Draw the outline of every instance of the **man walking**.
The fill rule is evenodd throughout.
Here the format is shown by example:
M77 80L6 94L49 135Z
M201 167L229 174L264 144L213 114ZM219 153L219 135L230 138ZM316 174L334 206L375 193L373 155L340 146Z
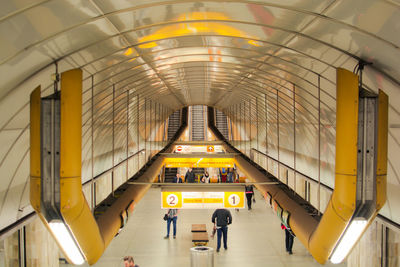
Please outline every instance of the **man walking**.
M286 227L282 222L281 224L281 228L285 230L285 242L286 250L290 255L293 254L292 251L293 244L294 238L294 234L289 227Z
M245 186L245 192L247 200L248 210L251 210L252 209L251 204L252 206L252 198L254 195L253 185L249 184L248 184L246 185ZM246 180L246 184L248 182L247 178Z
M195 175L193 171L192 172L192 168L189 168L189 169L186 174L185 177L185 183L195 183Z
M217 248L216 252L219 252L221 245L221 236L223 236L224 242L224 248L227 249L227 241L228 225L232 223L232 217L230 211L226 209L216 209L212 216L212 221L217 230Z

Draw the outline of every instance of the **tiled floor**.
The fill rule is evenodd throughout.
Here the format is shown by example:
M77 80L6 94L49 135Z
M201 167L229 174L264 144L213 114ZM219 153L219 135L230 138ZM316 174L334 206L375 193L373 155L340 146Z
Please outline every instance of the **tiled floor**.
M161 197L160 188L151 188L145 196L136 207L133 216L120 234L112 241L99 261L93 266L100 267L116 267L123 266L122 258L126 255L132 255L135 259L135 263L142 267L169 267L191 266L191 223L206 223L209 234L212 226L211 217L213 210L180 210L177 225L177 238L166 240L162 238L166 235L166 222L162 220L164 211L160 209ZM260 193L256 191L256 202L253 210L249 211L245 209L238 211L232 210L233 222L228 231L228 250L221 249L219 253L214 252L214 267L259 267L263 266L276 267L306 267L321 266L311 256L300 242L295 238L293 249L293 255L288 255L285 250L284 239L284 233L281 229L279 220L266 205L262 198ZM216 238L209 243L210 247L216 248ZM328 263L323 266L345 266L345 264L335 265Z

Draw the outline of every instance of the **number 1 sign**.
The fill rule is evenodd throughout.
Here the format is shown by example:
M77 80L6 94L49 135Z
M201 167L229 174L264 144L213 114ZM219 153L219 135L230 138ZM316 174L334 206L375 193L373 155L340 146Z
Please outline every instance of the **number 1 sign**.
M205 209L228 208L244 208L244 192L170 192L162 191L162 208L172 208L195 209Z

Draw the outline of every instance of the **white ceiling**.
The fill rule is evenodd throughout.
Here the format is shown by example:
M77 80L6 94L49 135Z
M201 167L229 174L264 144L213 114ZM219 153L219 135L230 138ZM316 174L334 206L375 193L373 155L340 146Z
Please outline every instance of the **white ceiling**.
M373 63L364 70L364 87L371 91L384 90L390 98L389 123L388 203L380 213L400 224L400 211L394 208L400 204L400 168L398 162L400 154L400 37L400 2L395 0L380 1L372 0L334 1L305 0L245 1L214 1L194 2L190 1L70 0L9 0L0 2L0 226L0 230L33 210L29 205L28 183L29 167L29 94L38 84L42 85L42 96L52 92L51 74L55 72L55 60L60 72L74 68L82 68L84 72L84 98L93 86L98 110L112 93L111 86L120 94L128 90L152 100L172 110L195 104L214 106L222 110L277 90L281 92L295 88L295 107L303 112L302 119L311 123L311 115L318 112L314 104L319 88L322 111L334 114L336 93L335 88L337 67L353 70L360 59ZM325 123L335 125L334 115ZM333 135L325 143L334 146ZM281 102L290 107L293 103Z

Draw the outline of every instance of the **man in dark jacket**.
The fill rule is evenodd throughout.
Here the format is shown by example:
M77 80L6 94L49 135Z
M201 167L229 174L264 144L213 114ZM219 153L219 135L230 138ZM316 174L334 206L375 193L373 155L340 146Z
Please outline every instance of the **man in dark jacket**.
M192 168L189 168L188 172L185 175L185 183L195 183L195 174L192 170Z
M212 216L212 221L217 230L217 250L215 251L219 252L221 245L221 237L223 234L224 244L224 248L227 249L227 239L228 225L232 223L232 217L230 211L226 209L216 209Z
M252 206L252 198L254 195L253 185L249 184L248 184L246 185L245 186L245 192L247 200L248 210L251 210L252 209L251 204Z

